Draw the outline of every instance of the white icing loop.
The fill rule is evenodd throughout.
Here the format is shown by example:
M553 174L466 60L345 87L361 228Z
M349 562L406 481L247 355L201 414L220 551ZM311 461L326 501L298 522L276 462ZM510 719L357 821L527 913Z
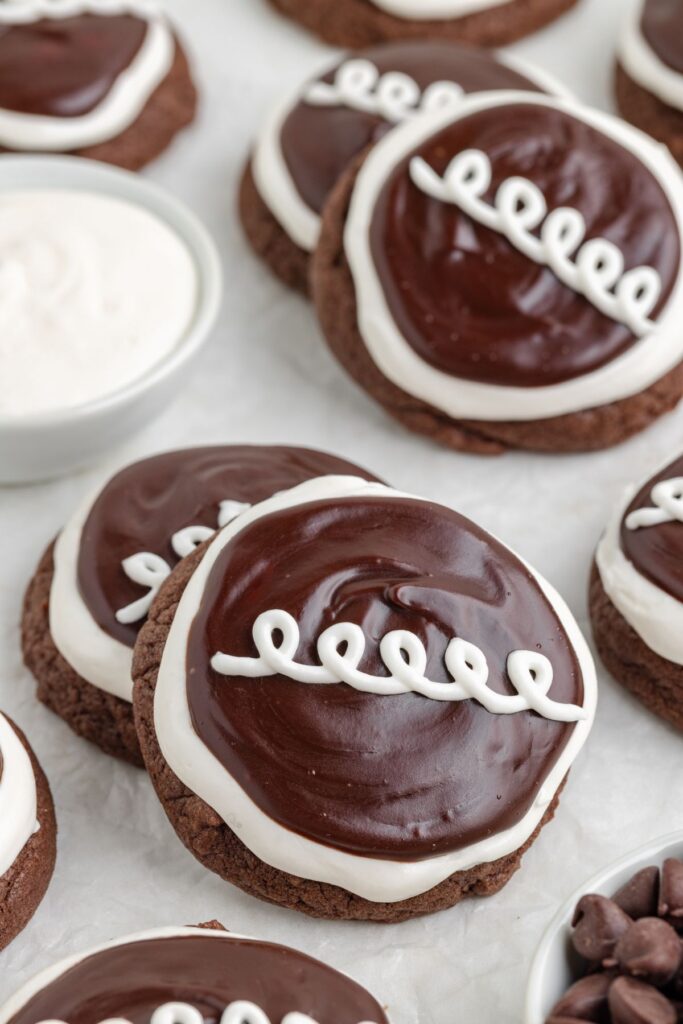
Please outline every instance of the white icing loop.
M4 875L11 867L37 828L37 793L35 777L29 755L7 718L0 713L0 752L2 756L2 773L0 777L0 876Z
M212 669L222 675L255 678L280 674L297 682L320 685L345 683L360 691L384 696L415 693L437 701L459 702L473 698L491 713L505 715L530 710L552 721L575 722L587 717L584 709L575 705L556 702L547 696L554 678L551 662L539 652L515 651L508 658L507 673L517 695L500 694L488 688L489 670L485 655L478 647L461 638L453 638L449 643L445 655L445 663L453 682L436 682L426 677L427 655L423 642L414 634L407 630L393 631L385 635L380 642L380 655L390 675L377 677L358 669L366 648L366 638L360 626L347 622L337 623L327 628L318 638L317 647L320 666L305 665L294 661L300 642L300 628L292 615L281 609L272 609L259 615L254 624L252 634L259 657L240 657L218 652L211 660ZM275 641L275 634L282 636L278 646Z
M317 82L310 85L304 96L305 101L312 105L327 106L342 106L377 115L392 123L399 123L420 113L453 106L458 103L464 92L456 82L438 81L431 84L423 93L415 80L405 73L392 71L381 75L376 66L368 59L356 58L343 63L338 69L333 83Z
M500 184L493 206L482 198L491 185L492 173L489 157L480 150L466 150L455 156L441 178L421 157L413 157L410 166L411 179L420 190L439 201L454 204L479 223L505 236L516 249L538 264L548 266L565 285L582 295L607 317L626 326L639 338L654 331L655 325L649 318L661 295L662 285L660 276L654 268L644 265L624 273L624 258L619 248L607 239L598 238L585 242L586 224L582 214L576 209L560 207L548 213L545 197L535 183L520 177L512 177ZM540 237L533 233L540 228Z
M170 1002L157 1008L150 1017L150 1024L203 1024L203 1015L197 1008L189 1004L177 1002ZM263 1010L253 1002L245 1000L238 1000L227 1006L221 1016L221 1024L271 1024L271 1020ZM295 1011L286 1014L279 1022L273 1020L272 1024L318 1024L313 1018L304 1013ZM111 1018L98 1024L131 1024L126 1018ZM56 1020L45 1020L39 1024L65 1024L65 1022ZM366 1021L358 1024L372 1024Z
M683 523L683 476L661 481L652 488L651 497L654 507L638 509L629 514L625 522L626 527L631 530L636 530L642 527L650 527L676 521Z

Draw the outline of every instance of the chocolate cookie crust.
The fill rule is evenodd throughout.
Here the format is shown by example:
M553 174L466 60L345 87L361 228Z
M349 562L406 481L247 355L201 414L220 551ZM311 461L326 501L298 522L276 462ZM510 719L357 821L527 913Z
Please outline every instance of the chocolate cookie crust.
M187 56L180 42L176 40L175 57L169 73L150 97L137 119L121 133L113 138L98 144L71 151L69 155L79 156L112 164L128 170L138 170L159 156L170 144L176 134L194 120L197 104L197 92L193 80ZM0 147L0 152L12 152L12 150Z
M156 791L173 826L184 844L203 865L248 893L266 901L300 911L314 917L394 923L451 907L470 895L487 896L499 891L519 867L524 854L545 824L553 818L559 797L558 792L537 830L519 850L496 861L456 873L426 893L397 903L374 903L334 885L312 881L283 872L268 865L253 854L211 808L182 784L165 760L159 746L154 723L154 695L162 654L180 599L189 580L206 550L205 545L179 564L161 588L138 639L133 663L135 719L144 760Z
M683 731L683 667L665 659L649 648L614 605L604 589L597 567L594 562L591 574L589 590L589 609L595 643L601 659L612 676L650 710L679 729Z
M24 662L37 680L37 697L66 722L76 734L94 744L106 753L139 767L143 766L130 706L127 702L96 687L81 677L62 656L55 645L50 631L49 614L49 602L54 572L53 557L54 544L49 544L29 585L24 600L22 623L22 647Z
M553 452L588 451L613 446L644 429L648 424L677 405L683 392L683 362L649 388L637 395L595 408L555 417L523 422L456 420L397 387L383 375L370 356L359 331L354 284L344 250L344 228L355 181L364 157L339 180L324 212L320 241L313 259L311 279L313 296L320 322L329 347L350 376L393 416L411 430L426 435L451 448L479 454L499 454L511 448Z
M413 20L397 17L377 8L366 0L270 0L271 4L281 13L291 18L332 45L356 49L382 41L402 39L437 38L484 46L498 46L510 43L538 30L573 7L577 0L514 0L501 6L459 17L430 20Z
M56 855L56 835L57 829L52 798L47 780L22 731L8 717L8 721L15 731L30 757L36 781L38 817L39 829L29 840L17 859L7 872L0 877L0 950L4 949L26 926L33 916L44 896L53 873Z
M615 89L618 108L621 115L629 122L667 146L676 160L683 166L683 112L671 107L637 83L629 76L622 66L618 65L616 70Z

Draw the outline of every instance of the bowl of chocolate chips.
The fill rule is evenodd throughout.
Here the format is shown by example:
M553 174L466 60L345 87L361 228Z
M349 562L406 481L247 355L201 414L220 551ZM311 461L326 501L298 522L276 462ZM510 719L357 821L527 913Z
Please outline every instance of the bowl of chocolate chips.
M546 932L535 957L529 979L524 1024L683 1024L683 831L644 846L604 870L567 901Z

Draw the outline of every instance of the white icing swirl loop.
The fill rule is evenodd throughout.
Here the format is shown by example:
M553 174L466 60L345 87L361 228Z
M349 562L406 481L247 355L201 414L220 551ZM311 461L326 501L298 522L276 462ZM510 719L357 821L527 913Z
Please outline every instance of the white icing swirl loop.
M615 244L601 237L585 242L586 224L583 216L576 208L560 207L548 213L545 197L535 184L523 177L512 177L503 182L497 192L493 206L481 198L491 186L492 170L488 156L480 150L472 149L461 152L451 161L442 179L421 157L414 157L410 164L411 179L418 188L435 199L456 205L476 221L506 237L514 247L538 264L548 266L565 285L586 298L601 312L616 322L625 324L638 338L651 333L656 325L649 318L661 295L662 283L659 273L650 266L641 266L625 272L623 254ZM540 227L540 237L532 232Z
M630 530L636 530L642 527L649 527L677 521L683 523L683 477L677 477L667 480L661 481L654 486L651 492L651 497L654 507L637 509L628 515L625 522L626 527Z
M369 60L358 58L347 61L338 68L333 83L319 82L312 83L303 97L310 105L331 106L343 106L377 115L392 123L399 123L422 112L435 110L453 106L462 98L463 90L456 82L438 81L430 84L423 93L413 78L401 72L391 71L381 75L376 66Z
M150 1017L150 1024L204 1024L203 1015L197 1008L187 1003L169 1002L157 1008ZM261 1008L251 1001L239 1000L226 1007L220 1018L221 1024L271 1024L271 1020ZM318 1024L315 1020L307 1014L295 1011L286 1014L279 1023L273 1020L272 1024ZM109 1018L99 1024L131 1024L126 1018ZM40 1024L66 1024L58 1020L45 1020ZM359 1024L371 1024L371 1022L359 1022Z
M366 639L361 626L348 622L336 623L323 631L316 642L320 666L305 665L294 661L300 642L300 629L292 615L281 609L272 609L259 615L254 624L252 634L259 657L240 657L218 652L211 658L211 666L218 674L251 678L280 675L302 683L323 685L345 683L360 691L385 696L412 692L437 701L456 702L475 699L490 713L506 715L533 710L546 719L561 722L576 722L586 717L584 709L576 705L554 702L548 695L553 679L553 669L549 660L539 652L515 651L507 659L507 671L516 695L499 694L488 687L489 667L484 653L473 644L461 638L452 638L445 652L445 664L454 682L436 682L426 677L427 655L423 642L411 631L398 630L387 633L380 642L381 658L390 675L376 676L360 671L359 666L365 652ZM275 633L281 634L281 642L276 646Z
M149 589L147 594L117 611L115 617L119 623L127 625L141 620L147 615L156 596L165 579L170 575L172 568L164 558L152 552L140 552L126 558L121 564L125 575L133 582ZM185 558L204 542L214 535L215 529L201 525L191 525L175 533L171 540L171 546L180 559ZM221 529L251 506L247 503L230 500L220 501L218 519L218 529Z

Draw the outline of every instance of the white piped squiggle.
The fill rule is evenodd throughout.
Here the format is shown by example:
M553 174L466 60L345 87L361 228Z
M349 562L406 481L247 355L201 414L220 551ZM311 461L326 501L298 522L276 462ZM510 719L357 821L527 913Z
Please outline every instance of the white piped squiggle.
M587 717L584 709L575 705L556 702L547 696L553 681L553 669L549 660L539 652L515 651L508 656L507 673L517 695L499 694L488 687L489 669L485 655L477 646L461 638L453 638L446 649L445 664L454 681L446 684L426 678L427 654L423 643L413 632L399 629L386 634L380 642L380 654L390 676L376 676L361 671L358 667L366 649L366 638L360 625L347 622L337 623L327 628L318 638L317 649L320 666L303 665L294 660L300 643L300 630L294 617L282 609L273 609L260 614L254 624L252 634L259 656L255 658L234 656L219 652L211 660L212 668L221 675L254 678L279 674L299 682L319 685L345 683L358 690L383 696L416 693L436 701L457 702L474 699L493 714L507 715L532 710L547 719L560 722L575 722ZM274 637L281 633L281 642L277 646Z
M545 197L535 184L523 177L512 177L503 182L497 192L493 206L481 199L491 185L492 169L488 156L480 150L472 149L461 152L451 161L442 179L421 157L412 158L410 166L411 179L420 190L440 201L454 204L479 223L505 236L516 249L538 264L548 266L565 285L586 298L601 312L615 321L626 325L639 338L654 331L655 325L649 317L658 302L662 288L660 275L653 267L641 266L625 272L623 254L618 247L606 239L598 238L585 242L586 224L580 211L569 207L559 207L549 213ZM532 232L541 227L540 238Z
M367 59L357 58L343 63L338 69L332 84L321 81L311 83L303 97L308 104L323 106L343 106L376 115L394 124L427 111L432 111L456 105L463 97L463 88L453 81L438 81L431 84L423 92L415 80L405 73L392 71L381 74L375 65Z
M204 1017L198 1009L188 1003L170 1002L157 1008L150 1017L150 1024L204 1024ZM271 1024L271 1020L261 1008L251 1001L239 1000L226 1007L220 1018L220 1024ZM272 1024L318 1024L313 1018L304 1013L294 1011L286 1014L279 1022L273 1019ZM99 1024L131 1024L126 1018L111 1018ZM65 1022L57 1020L45 1020L40 1024L65 1024ZM360 1024L371 1024L371 1022L360 1022Z
M152 552L139 552L125 559L121 563L123 571L132 582L148 588L148 593L116 612L116 620L122 624L131 624L141 620L147 615L156 596L165 579L170 575L172 568L164 558ZM171 543L174 551L181 559L189 555L200 545L213 536L216 531L210 527L199 525L191 525L177 532L172 536ZM247 503L230 500L224 500L219 504L218 529L221 529L251 506Z
M627 529L636 530L642 527L649 527L677 521L683 523L683 476L661 481L652 488L651 497L654 507L637 509L628 515L625 522Z

